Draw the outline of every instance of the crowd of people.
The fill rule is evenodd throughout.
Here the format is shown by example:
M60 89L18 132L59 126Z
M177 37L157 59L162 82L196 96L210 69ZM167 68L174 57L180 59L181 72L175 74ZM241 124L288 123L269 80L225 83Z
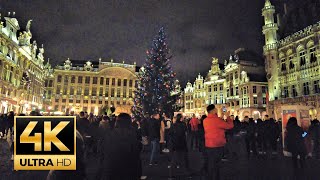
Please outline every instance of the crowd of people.
M122 113L117 116L113 114L107 115L95 116L82 111L77 116L77 171L50 171L47 178L48 180L77 178L78 179L86 179L86 172L87 160L89 156L94 155L99 157L99 168L95 179L114 180L125 180L148 179L143 174L142 161L141 154L149 151L146 147L150 147L150 155L148 161L150 167L157 166L160 160L160 154L165 154L168 158L168 168L185 168L187 172L190 171L188 156L188 151L197 151L202 152L205 162L202 169L203 176L208 179L220 179L219 167L222 161L227 160L235 160L239 158L239 146L245 146L247 158L262 155L276 155L283 148L292 154L293 168L303 168L305 163L305 158L320 158L319 147L320 126L318 120L311 121L311 126L307 129L302 129L298 124L296 118L292 117L288 120L284 141L285 147L282 147L282 125L281 121L276 121L266 115L263 120L246 117L241 121L226 111L218 118L217 111L214 105L207 106L207 114L198 119L194 114L192 118L186 118L181 113L173 117L166 113L154 112L150 117L139 120L135 120L128 114ZM11 112L6 115L0 115L0 137L4 138L13 134L14 113ZM34 111L29 114L32 116L40 116L40 113ZM11 146L11 153L13 150L13 143Z

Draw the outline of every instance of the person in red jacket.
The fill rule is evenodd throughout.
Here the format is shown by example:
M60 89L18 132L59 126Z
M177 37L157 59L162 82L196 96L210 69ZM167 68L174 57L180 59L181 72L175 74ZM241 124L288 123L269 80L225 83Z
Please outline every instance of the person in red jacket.
M191 149L198 149L198 135L199 137L198 133L198 129L199 121L194 114L193 117L190 121L189 123L191 126Z
M214 107L216 106L212 104L207 107L208 117L204 120L203 124L205 133L205 144L208 161L208 170L207 168L208 175L208 179L212 180L216 180L220 179L219 169L219 165L223 156L223 151L225 143L226 145L225 131L229 129L232 129L234 125L232 120L229 116L229 111L222 115L222 117L226 116L227 120L225 121L217 115L217 109Z

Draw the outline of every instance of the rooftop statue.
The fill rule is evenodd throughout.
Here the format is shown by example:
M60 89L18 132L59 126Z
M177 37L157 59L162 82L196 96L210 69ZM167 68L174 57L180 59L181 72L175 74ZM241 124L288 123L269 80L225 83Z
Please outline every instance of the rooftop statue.
M30 32L31 24L32 20L29 20L26 26L26 31L29 32Z

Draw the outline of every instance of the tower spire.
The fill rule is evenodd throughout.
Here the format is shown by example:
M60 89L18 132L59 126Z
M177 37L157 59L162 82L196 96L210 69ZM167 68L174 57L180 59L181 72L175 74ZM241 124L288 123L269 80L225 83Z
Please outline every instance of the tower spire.
M274 16L275 12L275 8L271 3L269 0L266 0L265 3L264 7L262 10L262 15L264 18L264 25L262 29L262 33L264 34L265 38L265 46L264 51L266 48L266 50L275 48L277 41L277 36L278 26L276 22L275 24Z
M265 2L264 6L262 10L262 15L264 18L264 25L262 28L262 33L264 34L265 38L265 44L263 48L263 52L265 59L266 64L265 65L265 69L267 73L268 84L269 90L269 100L272 101L278 98L280 93L278 76L277 63L277 58L278 60L277 53L277 45L278 39L277 37L278 25L275 21L275 7L271 4L270 0L265 0Z

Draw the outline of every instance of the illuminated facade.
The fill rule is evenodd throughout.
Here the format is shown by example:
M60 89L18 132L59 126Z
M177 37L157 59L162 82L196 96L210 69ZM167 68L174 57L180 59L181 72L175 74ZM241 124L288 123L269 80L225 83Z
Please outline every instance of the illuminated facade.
M218 109L218 114L220 114L223 106L227 105L232 114L242 119L246 116L256 118L261 117L265 114L267 83L265 78L263 60L262 58L252 52L242 48L235 51L235 54L230 56L230 59L225 61L224 65L219 64L217 58L213 58L211 68L205 78L204 78L199 74L193 85L189 82L188 82L184 91L184 112L188 115L196 114L197 115L205 114L206 105L215 104Z
M102 62L101 59L97 62L83 61L72 61L68 58L63 64L54 68L53 76L47 80L45 84L46 90L45 97L48 105L46 108L48 112L60 114L64 114L73 111L77 113L81 111L85 111L98 115L103 107L116 107L116 114L123 112L131 114L131 108L133 104L133 96L135 87L136 73L136 64L131 65L122 63L114 63L112 59L111 62Z
M3 22L0 14L0 113L6 113L13 110L16 113L27 113L34 109L41 109L43 105L44 81L47 74L48 65L44 65L44 51L43 44L39 49L36 42L35 39L31 45L30 41L33 35L30 30L31 24L31 19L27 24L26 29L22 31L13 11L12 15L9 11L8 16L5 17ZM21 32L18 35L17 32Z
M311 118L316 118L320 119L320 111L319 107L320 97L320 49L319 45L320 39L320 22L309 26L282 39L279 38L279 29L286 24L280 24L279 14L278 16L277 23L274 17L275 11L275 7L271 4L269 0L266 0L262 13L264 20L263 33L265 37L265 44L263 48L265 59L269 90L269 99L268 114L275 117L277 119L281 119L281 107L285 105L297 105L308 106Z

